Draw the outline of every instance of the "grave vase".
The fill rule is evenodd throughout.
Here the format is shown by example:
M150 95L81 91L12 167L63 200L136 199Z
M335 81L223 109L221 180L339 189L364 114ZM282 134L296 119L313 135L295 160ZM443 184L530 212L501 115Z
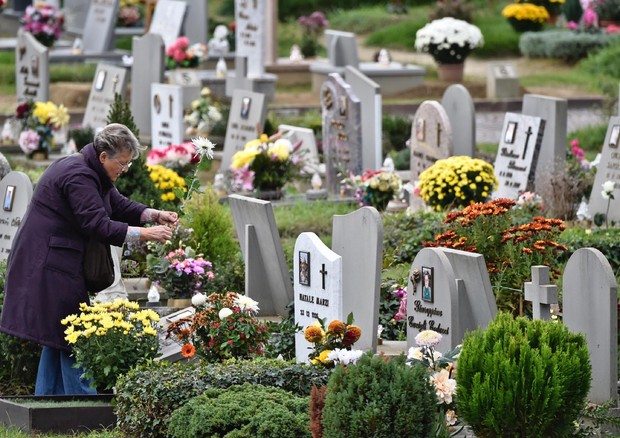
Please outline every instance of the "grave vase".
M256 189L254 193L254 197L258 199L265 200L279 200L283 198L284 194L282 188L275 188L277 189L267 190Z
M29 158L35 161L43 161L48 159L49 157L49 152L47 148L42 148L44 149L39 149L32 152L28 155Z
M459 63L455 64L438 64L438 75L440 80L446 82L462 82L464 74L464 63Z

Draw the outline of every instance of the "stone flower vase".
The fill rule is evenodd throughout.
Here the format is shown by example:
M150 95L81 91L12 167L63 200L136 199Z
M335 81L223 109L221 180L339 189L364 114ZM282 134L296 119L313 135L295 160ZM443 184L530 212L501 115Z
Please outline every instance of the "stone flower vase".
M464 75L464 61L463 63L449 64L442 63L437 65L438 76L441 81L453 83L458 82L462 82Z

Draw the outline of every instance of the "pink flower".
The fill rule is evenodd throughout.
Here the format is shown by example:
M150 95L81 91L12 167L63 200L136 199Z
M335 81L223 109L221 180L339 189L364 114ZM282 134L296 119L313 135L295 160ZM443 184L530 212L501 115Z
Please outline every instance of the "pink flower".
M598 21L598 17L595 11L591 8L588 8L584 10L582 17L582 24L586 27L595 27Z
M178 63L183 62L186 58L186 53L181 49L177 48L174 52L172 58L173 56L174 61Z
M396 321L405 320L407 316L407 296L405 295L401 299L398 311L395 315L394 318Z
M187 49L189 46L189 41L187 37L183 36L182 36L177 39L176 44L177 48L183 50L183 51Z
M32 130L26 130L21 132L19 138L18 142L20 147L24 153L28 154L39 148L39 144L40 136L36 131Z
M567 28L571 30L575 30L579 28L579 24L573 21L569 21L566 26Z

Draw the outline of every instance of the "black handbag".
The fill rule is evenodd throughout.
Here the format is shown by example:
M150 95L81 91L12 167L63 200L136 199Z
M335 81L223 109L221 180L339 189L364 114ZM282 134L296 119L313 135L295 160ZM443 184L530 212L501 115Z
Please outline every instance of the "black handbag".
M84 261L84 275L87 292L95 293L107 288L113 284L115 276L113 263L110 246L95 239L91 238L88 242L86 249Z

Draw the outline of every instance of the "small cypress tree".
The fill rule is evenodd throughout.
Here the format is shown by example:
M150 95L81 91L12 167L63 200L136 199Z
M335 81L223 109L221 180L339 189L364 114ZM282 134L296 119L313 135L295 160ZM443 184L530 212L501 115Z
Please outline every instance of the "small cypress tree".
M114 123L119 123L125 125L139 140L139 130L136 125L128 102L124 100L120 93L115 93L113 102L108 113L106 121L107 124Z
M583 9L579 0L566 0L562 8L562 10L565 16L567 21L572 21L576 23L579 23L583 14Z

